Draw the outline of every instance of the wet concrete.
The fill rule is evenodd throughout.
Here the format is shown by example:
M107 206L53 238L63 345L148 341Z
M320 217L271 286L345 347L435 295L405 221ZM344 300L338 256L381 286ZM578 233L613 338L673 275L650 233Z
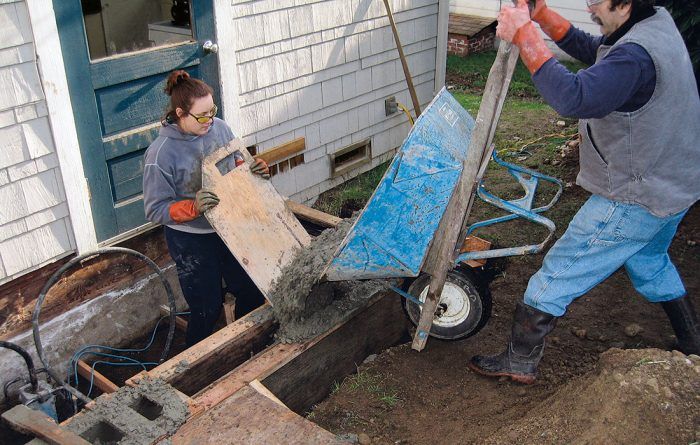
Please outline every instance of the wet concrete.
M283 269L281 277L273 284L270 299L274 302L273 311L281 326L275 336L277 340L286 343L301 342L322 334L335 326L355 308L360 306L378 291L385 288L385 281L379 280L331 282L318 283L319 276L352 226L354 219L343 220L337 228L325 230L311 242L310 246L298 252L293 261Z
M123 386L115 393L97 398L93 407L74 418L67 428L93 443L118 443L122 445L132 445L149 444L160 437L173 434L185 421L189 412L187 404L181 399L172 387L160 379L145 378L135 387Z

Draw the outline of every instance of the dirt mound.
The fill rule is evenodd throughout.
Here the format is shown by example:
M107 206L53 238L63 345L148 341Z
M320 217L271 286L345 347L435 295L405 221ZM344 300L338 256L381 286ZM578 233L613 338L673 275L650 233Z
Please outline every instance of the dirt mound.
M524 444L547 443L590 444L621 444L625 443L646 444L688 444L700 439L700 430L696 431L700 417L700 357L651 349L629 350L611 349L602 354L595 370L566 384L517 421L497 431L482 443L487 444Z

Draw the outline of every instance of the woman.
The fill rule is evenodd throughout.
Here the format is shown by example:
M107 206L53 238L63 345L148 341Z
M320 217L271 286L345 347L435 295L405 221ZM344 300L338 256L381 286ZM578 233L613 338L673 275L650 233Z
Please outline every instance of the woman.
M202 214L218 204L219 198L211 191L202 189L202 160L210 153L234 139L234 134L225 122L215 117L217 108L213 100L211 87L202 81L190 77L186 71L178 70L169 75L165 90L170 97L170 104L159 135L146 151L143 181L145 215L148 220L165 226L165 236L170 254L176 263L180 285L191 312L186 335L187 346L191 346L210 335L220 314L223 296L227 290L236 297L235 311L237 319L264 303L265 299ZM269 179L269 169L263 160L257 158L252 171ZM226 289L222 289L222 277L226 284Z

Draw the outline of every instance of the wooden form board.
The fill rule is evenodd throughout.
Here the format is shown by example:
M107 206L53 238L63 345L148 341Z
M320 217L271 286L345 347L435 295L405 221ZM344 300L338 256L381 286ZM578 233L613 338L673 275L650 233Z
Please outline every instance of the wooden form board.
M264 395L248 385L216 406L209 412L185 424L171 439L173 445L229 444L348 444L340 440L333 434Z
M76 434L58 425L51 419L43 413L37 410L33 410L22 404L19 404L2 414L2 419L8 423L15 429L25 434L33 435L43 440L42 442L54 445L90 445L88 442Z
M518 47L506 42L501 42L497 55L488 77L466 158L463 163L463 170L459 181L433 239L423 270L431 275L431 280L428 293L422 309L421 316L412 344L412 349L420 351L425 347L433 321L435 310L449 270L454 267L456 252L462 245L460 237L463 236L478 182L484 170L482 166L490 156L491 145L516 63L519 56Z
M263 294L267 299L272 283L281 275L281 269L291 261L296 250L308 246L311 238L293 214L270 182L250 172L249 164L254 161L239 139L235 139L226 146L221 147L203 160L203 188L213 190L220 198L219 204L204 214L224 242ZM236 151L240 152L246 161L243 165L236 167L234 157Z

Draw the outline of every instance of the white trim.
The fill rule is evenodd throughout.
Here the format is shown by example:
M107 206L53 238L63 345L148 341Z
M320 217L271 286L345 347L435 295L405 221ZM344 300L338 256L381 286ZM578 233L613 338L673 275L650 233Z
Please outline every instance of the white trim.
M447 50L448 31L450 7L450 0L438 0L438 24L435 73L435 89L434 94L437 94L445 85Z
M230 0L214 0L213 8L216 33L216 41L220 44L220 49L217 54L218 59L221 100L224 112L223 118L229 125L237 136L241 136L237 128L240 121L239 88L235 45L237 38L234 22L234 9Z
M33 32L37 62L48 111L48 116L55 144L74 237L79 254L97 249L98 244L90 204L90 197L82 162L74 116L70 99L65 69L52 1L42 0L26 0Z

